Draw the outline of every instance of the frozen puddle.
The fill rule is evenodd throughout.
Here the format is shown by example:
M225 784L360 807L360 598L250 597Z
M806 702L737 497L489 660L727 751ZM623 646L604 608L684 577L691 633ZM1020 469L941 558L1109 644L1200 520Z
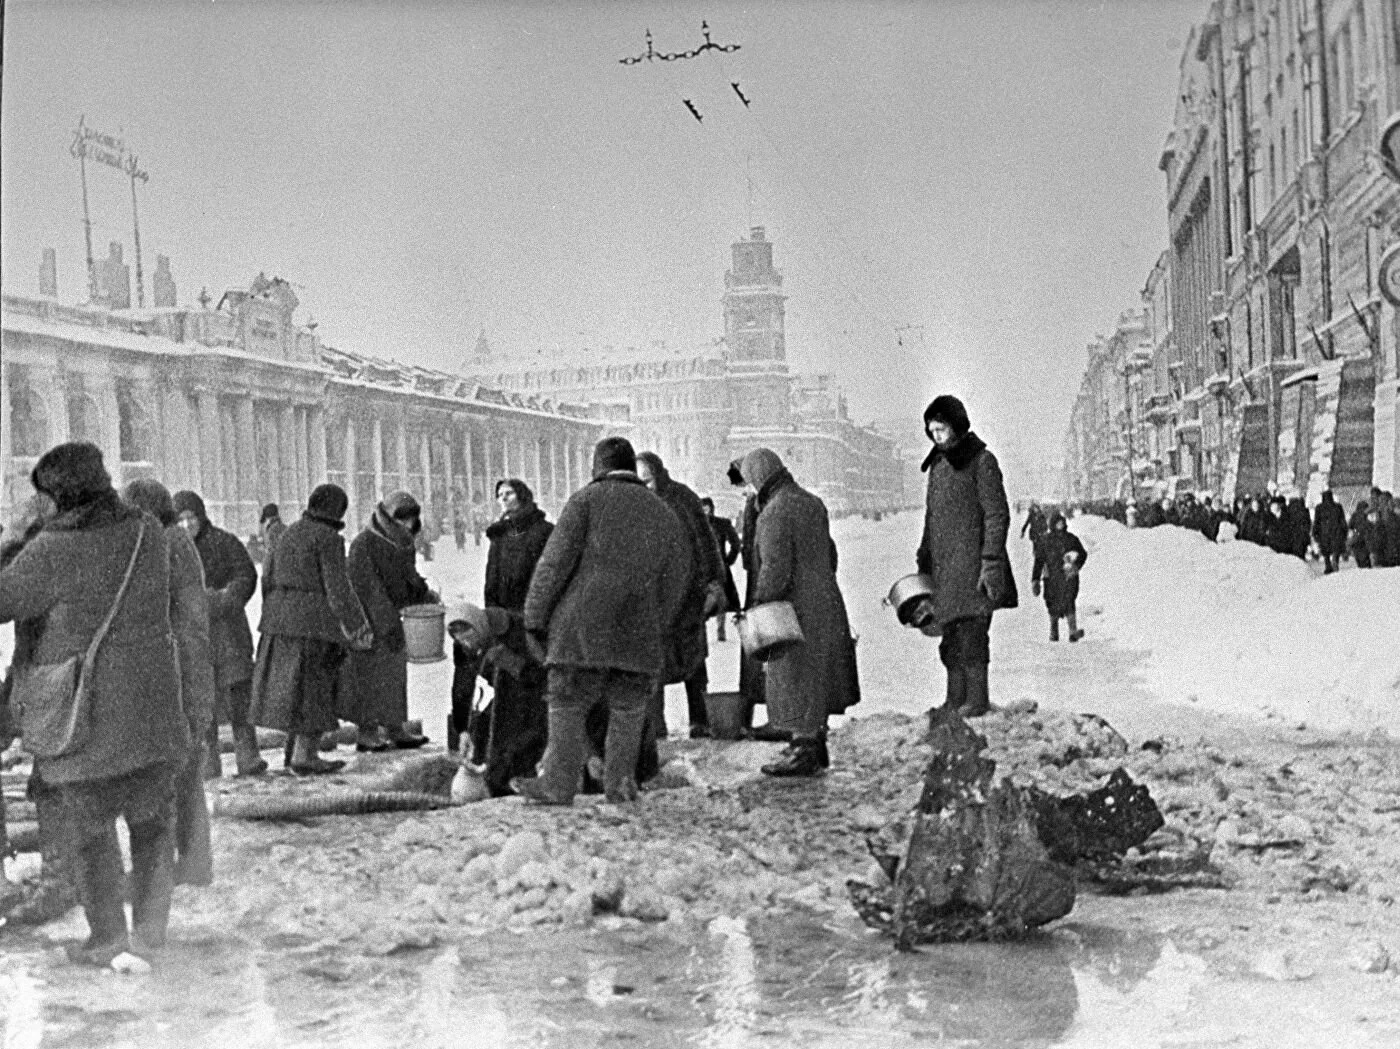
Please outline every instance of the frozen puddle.
M495 935L384 957L366 957L327 943L257 945L234 939L175 942L150 976L125 976L67 966L54 947L39 940L10 940L0 971L3 1049L103 1047L353 1047L435 1049L630 1044L735 1049L752 1046L855 1047L948 1045L975 1047L1264 1046L1381 1045L1361 1024L1326 1023L1319 1000L1325 989L1222 977L1163 937L1072 923L1024 944L937 945L904 955L854 923L826 926L808 918L755 923L721 917L684 935L661 928L529 936Z

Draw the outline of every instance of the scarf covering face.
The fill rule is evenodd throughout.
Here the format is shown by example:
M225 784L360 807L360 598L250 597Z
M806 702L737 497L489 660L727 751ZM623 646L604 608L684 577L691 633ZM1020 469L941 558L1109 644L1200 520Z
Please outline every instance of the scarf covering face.
M777 453L765 447L760 447L748 453L744 458L740 467L743 478L757 491L761 491L766 484L786 468Z
M371 523L371 529L380 536L401 549L413 549L415 530L400 517L411 512L420 512L420 508L415 498L408 492L398 491L388 496L376 506Z

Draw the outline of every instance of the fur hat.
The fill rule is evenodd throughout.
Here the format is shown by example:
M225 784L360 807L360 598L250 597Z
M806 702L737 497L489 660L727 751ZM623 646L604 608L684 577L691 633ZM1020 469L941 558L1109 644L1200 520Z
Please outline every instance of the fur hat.
M261 511L259 521L260 524L265 523L269 520L274 519L280 519L280 511L277 503L269 503L264 505Z
M599 441L595 447L592 466L592 476L596 478L613 471L623 471L636 472L636 456L633 446L626 438L618 436L609 436Z
M88 442L69 442L53 447L39 459L31 473L31 483L34 489L52 498L58 511L63 512L83 505L112 490L111 479L105 468L101 451L97 446Z
M743 459L741 470L744 479L757 490L761 490L765 484L785 468L783 462L777 453L765 447L761 447L748 453Z
M388 517L399 520L403 520L416 516L421 516L421 506L413 495L409 492L400 490L392 493L384 498L379 505Z
M183 490L175 493L172 498L173 510L177 516L187 511L193 512L202 522L208 519L205 505L201 497L195 492L188 490Z
M348 497L340 486L328 483L317 486L312 492L308 500L308 511L315 516L335 522L343 522L344 515L348 507Z
M155 479L143 478L131 482L124 487L123 496L127 502L157 518L163 526L168 527L174 524L178 518L171 495L164 485Z
M971 428L970 421L965 406L956 396L945 394L935 398L925 409L923 417L926 431L930 423L937 421L948 425L958 437L964 436Z
M727 474L727 479L732 486L741 487L746 483L742 473L742 459L734 459L729 464Z

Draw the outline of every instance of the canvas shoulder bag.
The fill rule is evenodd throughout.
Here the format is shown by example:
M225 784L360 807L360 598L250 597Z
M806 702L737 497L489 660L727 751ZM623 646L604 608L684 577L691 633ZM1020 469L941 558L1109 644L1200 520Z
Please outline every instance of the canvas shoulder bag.
M129 585L145 533L145 522L143 518L124 577L112 605L85 652L54 664L27 664L16 669L11 702L17 707L24 750L36 758L56 758L79 751L86 745L91 729L91 709L89 683L98 650L114 619Z

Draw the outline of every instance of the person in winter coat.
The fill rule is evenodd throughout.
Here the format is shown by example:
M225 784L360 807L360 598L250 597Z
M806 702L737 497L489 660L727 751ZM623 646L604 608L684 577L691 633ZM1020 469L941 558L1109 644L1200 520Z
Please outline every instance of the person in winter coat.
M216 681L210 632L210 610L200 554L188 529L180 526L171 495L161 483L153 479L138 479L127 485L122 493L127 502L153 516L164 528L168 543L171 584L170 618L176 644L182 706L190 732L191 744L188 757L175 776L176 830L175 883L206 886L212 883L212 853L210 819L202 781L209 758L207 741L210 728L215 725Z
M1372 568L1371 552L1373 526L1370 517L1370 506L1366 500L1360 500L1354 509L1348 523L1349 531L1347 542L1348 548L1359 569Z
M674 513L646 488L637 473L634 449L624 437L608 437L595 446L592 481L570 497L537 565L525 601L524 622L528 638L547 666L548 743L539 778L516 778L510 786L532 803L571 805L587 760L586 716L595 705L605 704L609 715L604 760L605 795L612 802L626 802L637 797L635 774L648 704L666 668L665 641L673 631L691 573L689 541Z
M754 542L758 512L756 496L741 474L742 459L736 459L730 463L727 477L731 484L745 489L745 501L739 520L740 562L745 574L745 588L743 600L737 607L746 608L751 604L756 578L754 563ZM765 682L763 665L740 647L739 690L745 701L744 726L752 726L754 707L765 704ZM790 734L770 724L749 729L750 738L762 741L790 742Z
M35 803L41 860L38 877L25 882L0 903L0 916L12 925L43 924L63 916L80 901L70 848L63 830L62 809L57 805L54 791L45 791L37 777L31 775L27 795ZM4 749L20 734L19 711L9 708L9 696L16 674L30 662L45 621L41 618L15 621L10 665L0 689L0 749ZM22 507L4 534L8 537L0 545L0 571L8 566L56 513L52 498L36 492ZM0 833L0 851L8 855L8 839ZM0 817L3 813L4 799L0 794Z
M1287 505L1284 496L1274 496L1270 501L1264 524L1264 545L1276 553L1287 554L1293 550L1293 530L1286 516Z
M1224 513L1215 505L1213 497L1207 493L1201 504L1199 519L1199 529L1204 537L1213 544L1218 541L1220 527L1225 518Z
M260 534L262 541L262 562L265 566L267 556L276 542L285 531L287 526L281 519L279 506L275 503L269 503L263 506L260 515Z
M1029 508L1019 534L1024 538L1028 536L1033 548L1048 529L1046 514L1037 502L1032 502Z
M755 540L755 581L750 608L774 602L790 602L797 617L805 641L774 654L767 660L765 694L771 724L792 734L792 743L779 760L761 768L769 776L813 776L829 765L826 738L827 716L842 713L859 699L857 671L847 611L836 580L835 546L830 535L828 513L822 501L798 485L775 452L761 447L744 456L742 474L757 493L758 513Z
M349 652L340 670L337 685L337 716L357 724L357 751L365 752L419 748L429 741L427 736L407 732L407 663L406 636L399 612L410 605L436 602L437 598L415 568L415 536L421 528L421 509L415 497L406 491L396 491L378 503L367 525L350 544L346 563L351 586L374 635L370 649Z
M514 777L532 775L544 752L548 728L548 710L545 698L546 676L543 665L531 657L525 636L523 615L530 582L554 528L536 503L531 488L519 477L498 481L495 493L503 515L487 529L488 551L484 595L484 607L504 615L507 626L495 645L486 650L480 672L493 687L493 699L476 719L477 738L472 741L478 762L486 765L486 784L493 797L513 794L510 782ZM470 718L470 694L463 705L454 702L454 726L465 732Z
M216 684L216 718L210 721L206 736L206 777L217 778L222 772L219 748L218 721L227 719L234 739L236 769L239 776L262 775L268 764L261 758L248 712L252 677L254 648L246 608L258 584L258 575L249 553L237 536L209 522L205 505L198 493L186 490L175 493L171 502L180 523L190 533L202 562L210 617L210 640Z
M1006 550L1010 513L998 460L971 429L965 406L955 397L943 394L927 406L923 421L933 447L921 466L928 475L924 529L916 556L917 571L933 578L932 616L922 630L931 637L941 632L940 657L947 671L946 707L967 717L980 716L990 710L988 689L989 635L993 611L1018 606L1018 594Z
M1391 567L1400 566L1400 513L1390 492L1386 491L1376 491L1372 506L1376 518L1373 527L1373 546L1372 559L1374 567Z
M1312 525L1311 516L1301 496L1295 495L1287 500L1284 513L1289 545L1287 553L1306 561L1311 541Z
M1237 538L1242 541L1252 542L1261 545L1267 545L1268 528L1270 515L1265 511L1258 496L1252 496L1239 516Z
M337 674L349 648L367 652L374 637L349 580L342 529L349 500L339 486L324 483L313 490L302 518L288 527L269 556L262 580L263 605L249 716L254 724L287 732L293 741L288 765L298 776L337 772L345 762L322 760L316 750L320 735L338 728L334 705Z
M727 610L738 611L741 605L732 573L732 566L738 558L740 551L740 540L734 525L726 518L716 516L714 500L709 497L703 497L700 503L724 565L724 591ZM726 641L725 618L723 614L716 617L717 627L717 641Z
M644 452L637 455L637 471L640 478L674 513L690 543L692 574L680 615L669 638L666 670L649 709L650 726L658 739L665 738L664 689L666 684L683 682L686 691L691 738L710 736L705 700L708 684L706 661L708 656L707 619L725 609L724 582L724 564L697 495L687 486L673 479L656 453Z
M1085 632L1077 626L1076 604L1079 588L1079 572L1088 557L1081 540L1068 530L1068 523L1060 513L1051 513L1048 530L1036 548L1032 574L1032 589L1034 594L1042 594L1050 617L1050 641L1059 641L1059 618L1067 619L1069 642L1078 642Z
M41 456L30 475L33 487L53 500L56 513L0 573L0 622L40 622L29 658L34 666L55 665L83 655L108 615L112 619L86 680L86 737L54 756L34 759L34 792L53 805L74 866L90 934L86 942L67 949L74 961L104 965L122 951L150 952L164 944L173 888L174 775L188 757L191 736L180 698L180 682L170 618L172 591L167 537L157 521L121 500L113 489L99 449L86 441L58 445ZM123 865L115 825L118 816L127 822L132 866L127 888L131 898L133 925L129 931L123 900ZM25 692L23 679L16 679L10 702L19 707L55 697Z
M1312 536L1324 561L1324 574L1330 574L1337 571L1339 559L1345 554L1348 528L1344 511L1335 500L1331 491L1327 490L1322 493L1320 502L1315 512L1312 529Z

